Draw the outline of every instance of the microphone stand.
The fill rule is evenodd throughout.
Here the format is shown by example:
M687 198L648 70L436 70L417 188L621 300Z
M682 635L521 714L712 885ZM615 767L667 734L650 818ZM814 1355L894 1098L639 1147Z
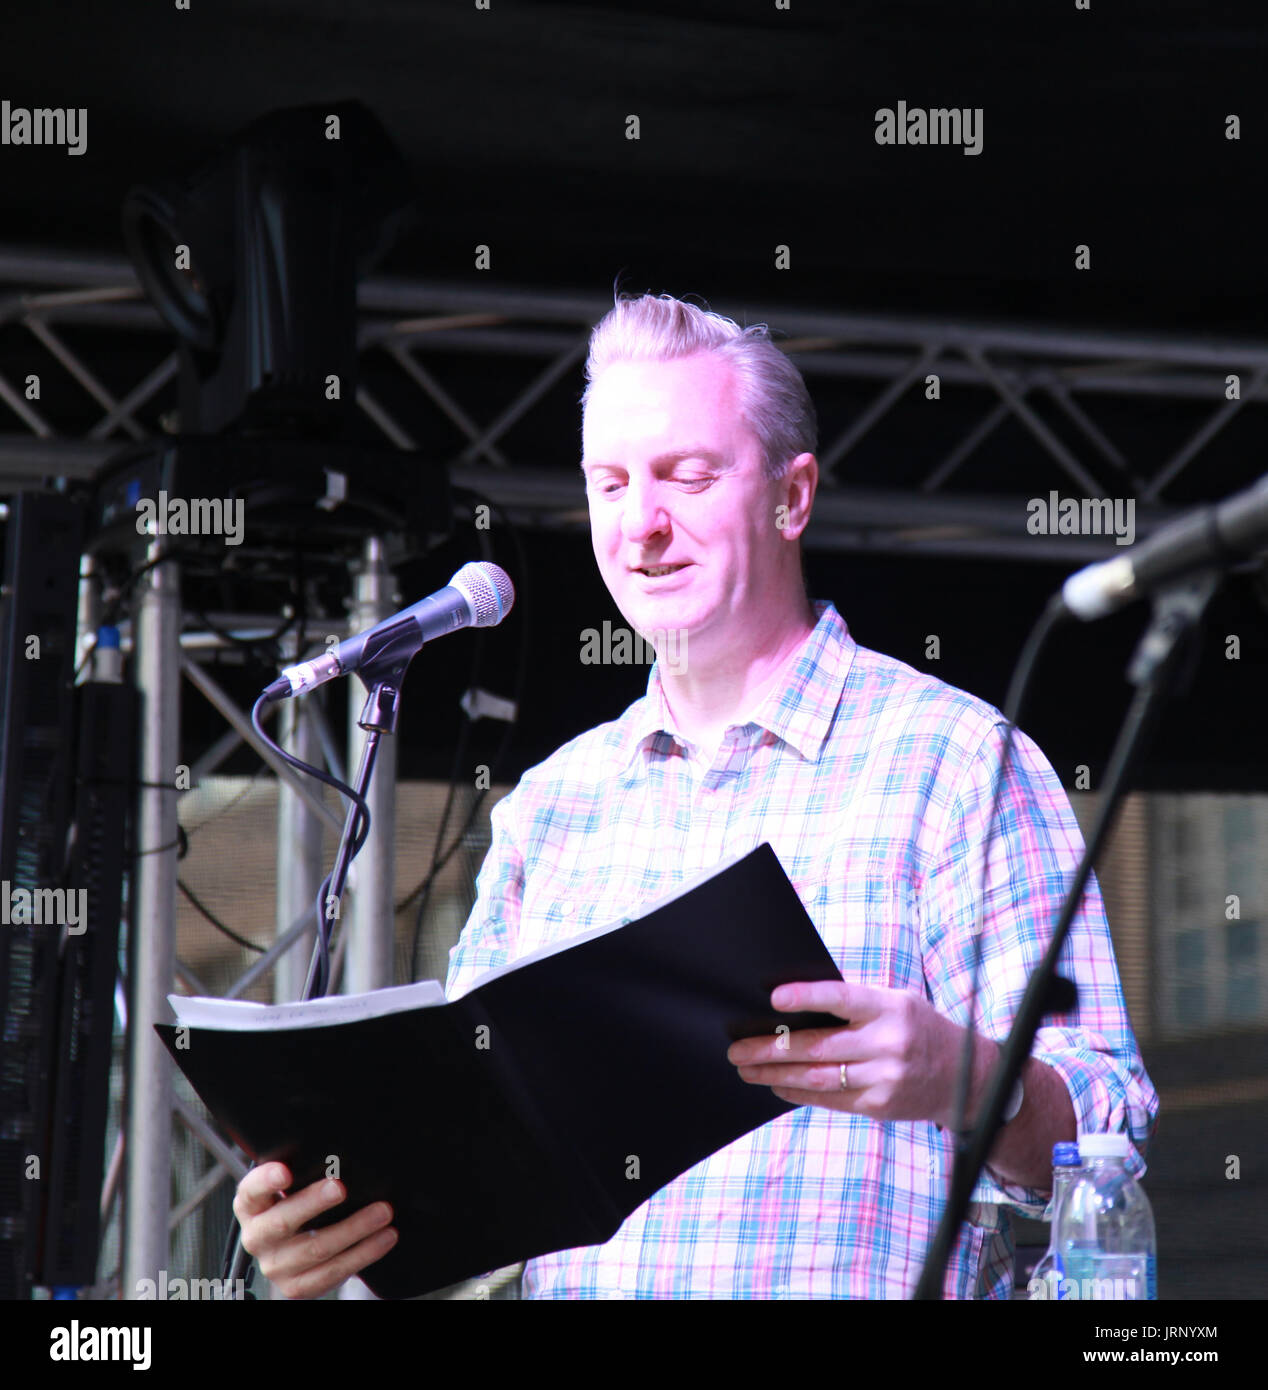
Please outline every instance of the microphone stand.
M318 930L322 938L314 944L303 1000L324 996L329 987L329 968L323 969L323 959L328 961L331 926L330 904L340 902L353 855L356 828L374 770L381 736L395 733L399 717L401 683L412 652L402 660L402 652L389 648L378 660L364 665L356 672L368 691L357 725L366 733L354 788L359 799L349 806L331 875L329 889L319 915ZM232 1252L228 1240L222 1270L227 1283L221 1286L231 1291L237 1281L255 1275L250 1255L241 1244L241 1225L234 1216L230 1230ZM256 1297L248 1291L247 1299Z
M401 667L378 679L370 672L357 672L369 691L357 723L366 733L354 788L364 804L376 761L381 735L395 733L399 715L400 686L405 667ZM340 903L354 851L355 827L359 817L359 803L353 802L349 807L330 879L330 886L322 908L319 930L323 933L325 950L315 948L303 997L305 1001L325 994L329 988L329 979L320 979L323 958L328 960L331 925L330 905Z
M1012 1027L989 1081L981 1113L972 1129L957 1135L949 1198L927 1255L914 1295L915 1300L940 1299L947 1262L975 1186L995 1140L1001 1117L1031 1049L1043 1015L1073 1009L1078 995L1073 984L1056 973L1056 965L1092 869L1135 768L1153 734L1164 700L1179 683L1181 661L1187 656L1204 611L1220 580L1213 570L1160 590L1153 598L1153 615L1128 667L1127 679L1138 688L1114 749L1096 822L1063 905L1047 951L1031 976Z

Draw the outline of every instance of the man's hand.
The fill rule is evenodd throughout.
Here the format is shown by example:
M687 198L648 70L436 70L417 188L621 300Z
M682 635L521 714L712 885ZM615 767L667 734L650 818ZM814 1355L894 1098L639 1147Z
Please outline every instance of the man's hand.
M387 1226L393 1212L385 1202L368 1206L342 1221L322 1229L301 1233L300 1228L314 1217L344 1201L347 1193L336 1179L320 1181L289 1197L284 1194L294 1179L283 1163L272 1162L249 1170L238 1185L232 1209L241 1226L243 1248L258 1259L261 1271L286 1298L317 1298L385 1255L396 1243L398 1233Z
M923 995L901 990L830 981L784 985L772 992L772 1007L788 1011L813 1011L835 1014L844 1020L840 1028L804 1029L778 1036L742 1040L732 1045L727 1054L745 1081L766 1085L789 1103L817 1105L888 1121L931 1121L947 1129L954 1124L955 1092L966 1030L936 1011ZM997 1133L988 1163L999 1181L1050 1191L1052 1144L1077 1138L1076 1117L1067 1084L1053 1068L1031 1056L1022 1072L1025 1094L1021 1112ZM996 1043L979 1034L976 1038L965 1123L975 1120L1000 1051ZM842 1063L848 1087L842 1089Z
M792 1012L813 1011L835 1014L843 1020L841 1028L806 1029L771 1037L746 1039L732 1045L727 1054L746 1082L769 1085L776 1095L794 1104L818 1105L889 1121L929 1120L947 1126L953 1121L954 1089L964 1030L936 1011L923 995L907 991L833 981L781 985L771 996L774 1008ZM841 1064L846 1065L847 1090L841 1086Z

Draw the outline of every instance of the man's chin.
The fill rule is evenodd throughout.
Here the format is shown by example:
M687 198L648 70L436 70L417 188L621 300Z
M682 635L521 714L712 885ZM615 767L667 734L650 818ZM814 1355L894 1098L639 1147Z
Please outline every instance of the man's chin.
M666 596L664 600L650 599L638 596L631 602L618 606L630 628L648 637L657 632L674 631L685 631L689 634L698 621L698 615L692 607Z

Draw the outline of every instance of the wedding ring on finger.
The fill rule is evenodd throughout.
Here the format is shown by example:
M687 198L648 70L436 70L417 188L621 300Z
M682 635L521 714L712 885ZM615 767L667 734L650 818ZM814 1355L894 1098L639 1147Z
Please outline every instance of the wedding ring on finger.
M849 1089L847 1063L841 1063L839 1068L840 1088L842 1091Z

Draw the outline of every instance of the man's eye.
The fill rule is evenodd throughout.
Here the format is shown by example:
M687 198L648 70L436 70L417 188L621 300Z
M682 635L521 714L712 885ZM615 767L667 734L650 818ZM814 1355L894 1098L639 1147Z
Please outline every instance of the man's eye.
M710 485L714 480L712 476L694 477L683 476L672 479L676 484L692 491L702 491ZM625 484L619 480L610 479L597 482L593 485L593 490L602 495L610 495L624 488Z

